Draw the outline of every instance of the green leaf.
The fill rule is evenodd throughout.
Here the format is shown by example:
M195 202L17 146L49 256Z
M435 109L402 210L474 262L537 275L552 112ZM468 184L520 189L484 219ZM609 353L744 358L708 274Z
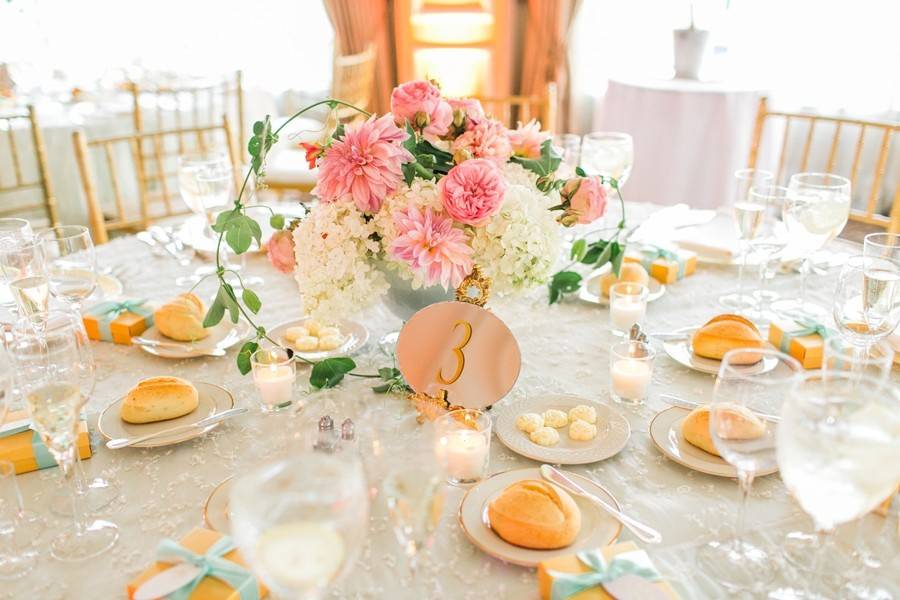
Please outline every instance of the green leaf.
M213 327L219 323L224 316L225 310L225 305L219 302L218 293L207 313L202 324L204 328L208 328Z
M550 304L558 302L565 293L570 293L578 290L582 281L582 276L576 272L570 271L563 271L555 273L549 285L549 300Z
M248 288L244 288L242 294L242 299L245 306L255 314L258 313L262 305L261 301L255 292Z
M404 181L406 185L410 185L415 178L416 170L414 164L416 163L404 163L401 167L404 177Z
M546 139L541 146L541 156L536 159L530 159L514 156L510 160L518 163L527 169L535 173L539 176L544 177L553 173L558 169L562 159L553 147L550 139Z
M260 156L260 151L262 144L262 138L258 135L254 135L249 139L247 148L250 155L256 157Z
M254 135L257 136L261 135L263 131L264 127L264 122L262 121L258 121L254 122L252 130Z
M336 128L332 135L332 139L340 140L344 137L345 129L345 125L341 122Z
M599 268L606 264L610 259L612 254L613 248L614 243L607 243L600 254L596 261L595 266Z
M228 310L230 319L234 323L238 322L240 311L232 286L230 284L223 282L220 286L216 297L215 302L221 304L223 308Z
M285 223L285 219L284 215L280 214L273 214L270 218L269 223L271 228L278 230L283 230Z
M572 246L570 253L570 258L573 260L580 261L584 256L587 248L587 244L586 240L582 238L575 241Z
M215 222L211 227L212 230L217 233L221 233L225 230L228 223L235 215L240 215L241 213L240 209L235 208L235 209L224 211L218 214Z
M611 266L614 274L618 277L620 272L625 253L625 248L617 242L613 242L612 244L614 248L612 252L611 262Z
M597 242L591 243L581 261L582 264L591 265L597 262L600 256L604 251L607 244L607 240L598 240Z
M587 176L585 171L584 170L581 166L577 166L575 169L575 173L580 177L585 177Z
M259 349L259 344L254 341L249 341L242 346L237 356L237 365L239 370L242 375L245 375L251 371L251 356Z
M310 375L310 382L311 386L318 389L335 387L344 377L348 373L356 368L356 364L352 359L345 357L338 357L326 359L315 364Z
M378 373L381 378L386 381L397 378L401 375L399 369L390 367L383 367L378 369Z
M388 383L376 386L371 389L376 393L382 394L388 392L393 387L391 383Z
M226 226L226 240L228 244L237 254L241 254L247 251L254 239L260 243L262 233L259 224L253 219L245 215L236 215L227 221Z

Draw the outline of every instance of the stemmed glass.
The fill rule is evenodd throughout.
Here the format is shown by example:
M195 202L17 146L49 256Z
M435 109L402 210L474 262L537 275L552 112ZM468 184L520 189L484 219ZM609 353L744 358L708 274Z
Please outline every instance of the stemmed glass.
M567 166L570 174L574 174L575 168L579 166L581 157L581 151L582 137L576 134L568 133L554 135L552 139L552 144L558 151L562 157L562 163Z
M894 351L890 344L884 340L877 341L867 347L865 353L861 353L858 348L839 335L831 335L824 343L822 370L823 376L827 377L830 373L841 372L863 373L876 378L888 379L893 365Z
M0 270L15 300L19 314L24 316L46 312L49 305L50 290L46 267L46 258L43 244L39 238L31 238L9 247L0 247Z
M893 492L900 475L900 393L890 382L861 374L844 372L822 377L810 374L784 402L777 437L777 460L782 480L805 512L813 519L818 537L812 549L815 553L806 589L782 589L786 597L797 598L832 597L827 572L821 568L828 555L834 528L868 513Z
M764 206L762 218L756 235L750 242L749 254L759 257L759 278L758 289L753 295L756 301L755 307L745 311L745 315L759 323L767 323L774 317L768 306L779 294L766 290L768 281L774 275L771 264L777 259L788 243L788 235L782 219L783 208L788 189L780 186L763 185L751 188L749 195L749 202Z
M305 452L293 458L264 467L236 480L232 488L229 507L233 537L255 572L266 586L279 598L314 599L322 598L350 568L361 548L368 528L369 498L362 466L358 456L351 452L333 453Z
M20 528L22 508L22 498L16 480L15 466L12 462L0 459L0 580L21 578L35 567L37 554L32 548L20 549L17 539L21 536Z
M798 299L780 301L773 306L778 312L797 311L816 316L826 312L823 308L807 300L808 277L812 267L812 254L821 249L841 232L848 220L851 204L851 182L846 178L828 173L800 173L792 176L788 186L790 191L785 202L784 219L791 241L791 247L804 255L801 270L801 293Z
M754 169L742 169L734 172L735 186L734 195L732 199L733 216L740 245L741 260L739 264L738 275L738 288L736 292L725 295L719 298L720 304L730 309L740 312L754 306L755 302L752 296L743 295L743 276L747 261L751 241L759 234L761 226L766 217L767 205L766 196L750 196L751 188L770 184L773 179L772 173L764 170Z
M83 405L82 384L82 363L77 341L69 329L37 328L30 331L18 329L12 343L11 353L15 367L16 383L26 403L33 427L59 465L62 476L71 487L73 522L71 527L63 527L51 543L51 556L63 561L82 561L99 555L110 549L118 538L118 527L109 521L86 519L74 475L79 414Z
M33 237L33 232L29 222L27 220L18 218L0 218L0 252L7 250ZM14 311L16 310L16 303L14 297L13 299L8 288L8 282L5 277L0 277L0 281L3 284L0 290L0 305Z
M856 347L859 354L865 355L873 343L888 336L897 326L900 321L900 263L888 258L853 256L848 259L841 272L835 294L833 309L834 320L845 339Z
M774 576L773 562L767 552L744 537L744 523L747 501L754 477L759 472L773 469L776 464L775 450L776 426L773 417L779 413L782 404L802 381L802 367L794 358L772 349L735 349L726 353L722 360L714 390L713 401L710 407L710 434L716 449L724 460L736 468L741 495L741 501L733 538L709 542L698 551L698 560L704 570L730 590L752 590L756 586L771 580ZM765 372L747 366L754 359L777 361L775 368Z
M97 283L97 268L95 248L89 230L82 226L60 226L51 228L38 234L43 245L46 258L50 289L53 296L68 304L74 313L80 314L83 302L95 291Z
M614 132L593 132L583 136L581 148L581 164L590 175L603 175L617 179L619 188L624 186L629 177L633 167L634 157L634 149L632 136L626 133Z

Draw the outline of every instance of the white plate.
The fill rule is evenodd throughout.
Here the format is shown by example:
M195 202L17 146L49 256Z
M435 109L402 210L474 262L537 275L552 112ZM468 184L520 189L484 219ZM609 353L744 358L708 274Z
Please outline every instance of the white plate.
M98 274L96 279L97 285L97 290L93 293L103 298L113 298L121 296L124 291L124 284L116 277L109 274Z
M470 541L482 551L489 555L509 563L533 568L540 562L554 557L571 554L579 551L598 548L612 543L619 536L622 526L617 520L588 500L577 496L572 496L581 511L582 521L581 528L574 542L566 547L553 550L534 550L510 544L498 536L487 523L487 507L490 501L507 487L518 481L534 479L542 480L539 468L527 468L498 473L480 482L468 490L461 502L458 517L461 528ZM587 490L618 509L619 505L615 498L600 485L585 477L566 471L562 472Z
M681 430L682 424L685 418L691 411L680 407L672 407L658 413L651 421L649 429L650 437L658 449L669 458L677 463L697 471L711 475L732 478L737 477L737 470L723 459L707 452L691 444L684 439ZM764 476L777 472L777 468L758 472L755 476Z
M601 306L608 306L609 302L609 298L603 295L599 285L594 285L600 277L611 270L611 266L608 264L590 274L581 287L579 294L579 298L586 302L597 304ZM648 298L648 302L654 301L662 297L666 291L666 286L650 276L648 286L649 291Z
M720 360L713 359L696 356L692 351L691 340L694 329L685 331L686 338L663 342L663 348L669 357L686 367L704 373L717 375L721 364ZM764 373L772 370L778 365L778 359L770 356L752 365L748 365L739 369L745 374L750 375Z
M207 499L203 509L203 522L206 527L213 530L230 536L230 519L228 514L230 490L233 476L229 476L215 487L210 494Z
M198 407L190 413L181 417L164 421L142 424L127 423L120 418L120 407L125 397L121 397L104 408L98 419L98 429L106 439L131 438L153 433L183 425L191 424L211 415L225 411L234 407L234 398L228 390L217 385L203 382L190 382L197 388L199 399ZM152 448L180 443L201 436L220 424L215 423L203 429L182 431L169 436L159 437L131 446L135 448Z
M295 350L295 355L311 361L318 361L334 357L347 356L360 350L367 342L369 338L369 333L365 326L355 321L342 320L337 325L344 340L343 344L335 350L323 351L299 352ZM293 348L292 344L284 337L287 329L291 327L302 326L310 318L300 318L280 324L269 331L268 335L286 348Z
M249 324L242 320L235 324L230 321L227 316L220 323L210 329L210 333L206 338L192 342L180 342L162 335L155 326L145 331L140 337L156 341L184 345L186 349L177 348L166 346L153 347L149 346L139 346L146 352L164 358L181 359L208 356L207 352L218 348L227 349L243 341L249 334L251 330Z
M622 414L607 405L574 395L552 394L530 398L498 407L495 428L498 439L511 450L525 457L550 464L573 465L597 462L615 455L625 447L630 436L630 425ZM550 447L541 446L531 441L529 435L515 428L515 420L521 413L532 412L540 414L549 409L554 408L566 412L580 404L590 405L596 409L597 417L598 435L591 441L575 441L568 437L568 426L558 429L560 439L557 445Z

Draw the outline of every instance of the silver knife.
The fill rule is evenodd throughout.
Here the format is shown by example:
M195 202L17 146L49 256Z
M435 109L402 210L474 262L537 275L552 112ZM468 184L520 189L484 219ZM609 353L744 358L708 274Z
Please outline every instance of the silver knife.
M660 399L672 406L692 410L698 407L709 405L706 403L702 403L675 396L667 394L660 394ZM757 416L762 419L775 423L780 422L780 417L776 415L773 415L751 411Z
M175 350L179 350L185 352L198 352L204 355L211 356L223 356L227 353L224 349L217 347L209 349L205 349L185 344L148 339L140 336L131 337L132 344L142 346L157 348L167 348Z
M166 436L183 431L187 431L193 429L202 429L228 419L248 412L249 408L234 408L208 416L194 423L174 427L164 430L133 438L117 438L109 440L105 445L111 449L117 449L130 446L150 440L154 438Z

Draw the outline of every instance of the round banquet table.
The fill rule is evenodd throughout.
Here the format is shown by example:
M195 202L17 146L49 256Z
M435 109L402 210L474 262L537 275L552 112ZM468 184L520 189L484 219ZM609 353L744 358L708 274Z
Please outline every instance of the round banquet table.
M214 487L229 476L244 473L283 455L291 417L254 412L226 423L201 438L165 448L108 450L100 441L96 428L97 413L142 377L166 374L222 384L233 392L239 405L255 406L252 383L236 371L233 348L226 357L171 361L149 355L136 347L93 342L98 381L88 408L95 455L84 463L88 476L100 474L118 483L121 496L100 514L118 524L121 536L113 550L88 562L75 564L53 561L46 550L52 527L39 539L40 557L37 568L25 578L0 584L0 598L122 598L127 583L152 562L157 544L164 537L178 538L202 523L203 504ZM655 448L647 432L650 419L666 406L658 397L662 391L701 401L711 400L713 377L683 368L662 354L657 356L650 398L643 406L619 409L631 423L632 435L625 450L603 462L568 468L596 479L615 496L625 511L662 532L663 544L653 547L642 545L683 598L722 598L727 594L698 569L694 560L697 546L734 521L739 497L736 481L695 472L670 461ZM493 299L488 306L510 326L522 350L523 367L515 395L570 392L608 403L608 317L606 309L572 299L548 308L544 289L524 297ZM434 597L461 599L537 599L536 571L503 563L482 553L466 539L457 522L457 511L464 489L450 488L424 577L443 591ZM330 598L412 598L402 554L382 508L374 508L370 532L355 567ZM695 275L668 287L668 293L648 308L647 325L650 331L669 331L681 326L699 324L718 312L716 296L732 287L735 273L729 267L701 265ZM109 267L123 280L127 296L166 299L174 293L173 278L186 269L167 257L155 257L133 237L124 237L98 248L100 264ZM786 531L810 526L776 474L755 481L746 522L753 537L774 551ZM346 380L336 389L306 394L308 370L300 369L297 386L312 416L346 402L370 402L403 416L403 426L388 434L408 439L422 435L409 404L403 398L374 395L367 380ZM257 289L264 303L260 321L268 327L301 315L294 279L275 272L261 255L248 257L248 268L267 280ZM43 515L52 526L66 526L66 520L52 517L47 506L58 485L58 469L52 468L17 476L27 507ZM370 329L373 339L398 327L400 321L379 304L355 317ZM538 464L508 451L494 436L489 469L495 472ZM883 572L895 575L884 584L900 597L900 540L892 533L892 552ZM818 302L828 303L837 275L832 272L809 286ZM356 359L362 368L373 369L388 363L373 342ZM782 560L772 590L786 581L804 581ZM861 522L864 536L886 525L884 519L870 514ZM777 278L774 288L783 292L799 289L798 275ZM656 207L631 204L628 219L633 224ZM857 528L848 525L842 533L852 538ZM620 540L634 539L626 530ZM896 528L896 507L890 524Z

